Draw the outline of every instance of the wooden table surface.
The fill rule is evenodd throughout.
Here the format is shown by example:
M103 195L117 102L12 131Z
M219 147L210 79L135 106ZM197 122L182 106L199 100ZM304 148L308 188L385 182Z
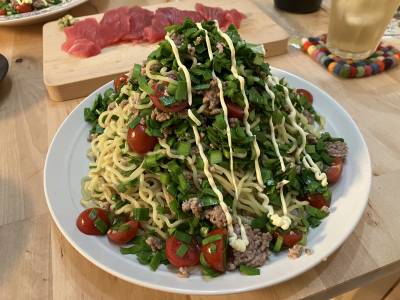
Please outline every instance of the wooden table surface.
M0 29L0 50L10 61L10 72L0 87L0 299L183 299L227 299L228 296L205 297L170 294L152 290L131 284L112 276L96 267L76 252L63 237L52 222L46 205L43 189L43 168L48 146L57 128L70 111L78 104L79 100L57 103L49 101L42 79L42 48L41 25ZM288 54L268 59L270 64L298 75L314 83L332 95L350 114L359 126L367 142L372 160L373 173L372 188L367 209L361 221L347 241L328 259L313 269L294 279L276 286L248 293L229 296L229 299L287 299L316 298L325 299L362 285L374 279L400 270L400 194L398 189L400 182L400 126L400 67L380 75L364 79L342 80L331 75L298 50L290 49ZM324 9L309 15L294 15L276 11L271 0L256 0L257 4L293 35L310 35L327 32L328 12ZM133 1L93 1L73 10L73 15L83 15ZM149 4L157 1L140 1L139 4Z

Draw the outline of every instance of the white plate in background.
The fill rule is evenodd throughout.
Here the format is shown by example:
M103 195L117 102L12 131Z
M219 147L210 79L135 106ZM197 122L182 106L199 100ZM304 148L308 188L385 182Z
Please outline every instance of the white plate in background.
M0 26L26 25L35 23L42 22L59 17L65 12L72 8L77 6L87 1L88 0L63 0L63 2L56 5L52 5L48 7L43 9L35 10L26 13L16 14L8 16L0 16Z

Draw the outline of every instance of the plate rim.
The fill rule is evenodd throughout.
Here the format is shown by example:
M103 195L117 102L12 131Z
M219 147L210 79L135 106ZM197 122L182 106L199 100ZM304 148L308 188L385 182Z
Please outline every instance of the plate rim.
M312 269L326 259L313 261L304 268L292 272L286 277L267 284L260 282L244 288L237 288L221 290L203 290L199 289L195 290L184 288L161 285L154 284L150 282L144 281L131 276L127 276L105 265L91 256L90 254L85 252L66 232L56 216L51 203L49 199L46 182L48 160L49 154L61 129L72 114L92 96L98 94L101 89L113 82L111 81L101 86L86 97L72 110L59 126L53 137L48 149L44 166L43 180L46 202L53 220L64 237L82 256L104 271L116 277L137 285L161 291L181 294L202 295L216 295L233 294L247 292L269 287L288 281ZM349 237L361 220L367 206L372 182L372 172L371 159L368 147L362 134L358 126L350 115L343 107L340 103L339 103L324 90L313 83L290 72L275 67L271 67L272 73L279 73L279 76L284 77L289 76L306 83L316 89L336 105L352 124L360 140L362 148L366 153L365 161L363 161L368 181L368 188L364 190L364 200L363 205L357 212L352 220L351 225L342 229L342 233L336 244L325 253L324 257L327 258L333 254Z
M54 14L61 13L65 11L73 8L89 0L68 0L67 2L63 2L43 9L35 10L30 12L12 15L10 16L0 16L0 26L4 26L21 25L48 17Z

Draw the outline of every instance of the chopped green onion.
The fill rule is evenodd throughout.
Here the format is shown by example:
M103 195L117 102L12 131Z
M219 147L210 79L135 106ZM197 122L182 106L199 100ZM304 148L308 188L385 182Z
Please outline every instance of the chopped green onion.
M318 219L322 219L326 217L329 213L326 212L320 209L313 207L309 205L306 205L305 208L306 211L309 215L314 217Z
M208 244L211 243L215 242L222 239L222 235L220 234L217 234L209 236L208 237L202 240L202 244L203 246Z
M169 83L168 88L167 86L167 91L169 95L175 95L176 89L177 89L177 85L172 83Z
M200 255L200 262L201 266L208 267L209 267L209 266L202 252Z
M179 142L177 149L177 154L179 155L188 156L190 154L191 148L191 144L187 142Z
M210 164L217 164L221 162L222 162L223 159L221 151L217 150L211 150L209 154L209 158Z
M107 224L101 219L99 218L95 220L94 223L95 226L101 234L105 234L107 232L108 228Z
M161 251L160 253L159 251L155 253L151 259L149 265L152 271L156 271L157 269L160 264L162 256Z
M183 243L182 243L177 250L176 253L177 256L182 257L186 254L189 249L187 245Z
M187 244L191 243L192 239L191 235L185 233L181 231L177 231L179 230L175 231L175 238L182 242L187 243Z
M179 81L175 92L175 99L179 101L180 100L186 100L187 98L187 85L185 81Z
M130 128L134 129L140 122L142 117L141 116L137 116L129 125Z
M123 224L119 225L118 230L118 231L125 232L131 229L132 228L130 224L124 223L126 224Z
M254 228L262 229L266 228L266 226L268 222L268 218L266 214L264 214L255 218L251 221L251 227Z
M149 208L134 208L133 211L133 215L135 220L140 221L145 221L149 219Z
M141 65L139 64L135 64L132 72L132 78L134 79L138 79L140 77L141 73Z
M127 187L122 183L121 182L118 186L118 191L122 193L125 193L127 191Z
M278 238L277 238L273 248L274 253L275 252L279 252L281 250L283 243L283 238L282 236L278 236Z
M244 265L240 265L239 269L242 274L250 276L259 275L260 275L260 269L252 267L251 267Z
M144 76L139 76L138 81L139 86L141 90L145 92L149 95L151 95L155 92L154 91L148 84Z
M160 176L160 182L164 185L168 185L170 181L170 175L167 173L161 173Z
M210 196L206 195L205 196L201 196L200 199L201 204L204 208L206 206L210 206L214 205L219 204L219 200L215 197Z
M95 220L97 217L97 208L93 208L90 213L89 216L89 217L91 220Z
M215 243L211 243L209 249L210 253L215 253L217 249L217 247Z
M176 175L182 172L181 168L176 161L177 160L173 160L167 163L167 167L168 171L174 175Z
M312 154L316 153L315 145L307 145L306 144L305 149L308 154Z
M188 189L189 185L185 178L183 174L179 174L178 177L178 187L179 191L181 191L183 193Z
M157 159L160 157L157 155L147 155L144 160L143 167L147 169L156 167L158 166Z
M204 84L199 84L192 87L193 90L206 90L210 88L210 83L206 83Z
M121 200L117 202L114 208L116 210L117 210L126 205L127 204L129 204L129 201L126 200L122 201Z

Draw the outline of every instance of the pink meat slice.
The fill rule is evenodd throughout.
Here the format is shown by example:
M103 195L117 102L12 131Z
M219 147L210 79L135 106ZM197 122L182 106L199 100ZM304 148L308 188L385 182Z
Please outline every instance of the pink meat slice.
M239 29L241 22L246 16L237 10L236 9L226 10L219 7L212 7L206 6L200 3L196 3L195 8L203 17L206 20L217 20L220 27L224 30L228 28L230 24L234 24Z
M117 43L121 41L123 37L130 33L130 19L131 15L130 15L128 7L119 7L119 8L107 11L105 13L100 23L100 27L101 43L103 47Z
M64 30L65 34L67 38L65 43L62 45L62 49L68 52L69 48L74 44L76 40L80 39L84 39L90 41L94 44L100 48L102 47L101 42L99 42L100 38L100 27L98 22L93 18L88 18L81 21L76 22L73 26L67 27Z
M189 18L195 22L202 21L204 19L199 12L195 11L187 10L181 10L171 7L167 7L163 8L160 8L156 10L151 26L149 26L144 29L145 35L145 39L150 42L156 42L162 40L166 34L165 27L174 24L179 24L183 22L185 18Z
M152 11L142 8L138 6L133 6L135 7L130 8L128 13L129 17L129 32L122 37L122 41L144 41L144 28L150 26L152 22L154 15Z
M67 52L72 55L79 57L85 58L97 55L101 52L101 48L93 42L87 39L76 39L70 46Z

